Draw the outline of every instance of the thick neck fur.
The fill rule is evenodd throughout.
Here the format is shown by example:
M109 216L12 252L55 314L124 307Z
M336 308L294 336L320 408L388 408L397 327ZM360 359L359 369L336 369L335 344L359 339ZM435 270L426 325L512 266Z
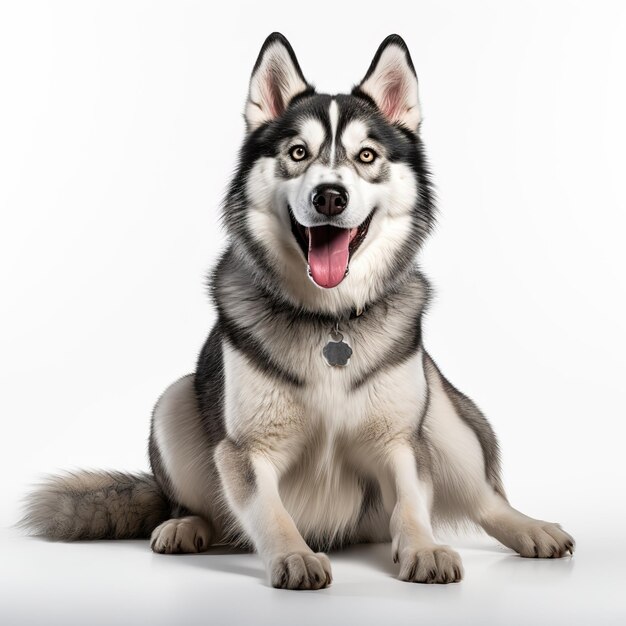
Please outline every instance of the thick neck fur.
M347 371L338 374L346 391L360 389L380 372L410 359L421 348L421 317L428 300L428 284L416 268L407 272L384 297L372 303L357 317L346 310L341 316L293 306L289 301L266 289L251 277L248 267L237 258L231 246L224 254L213 276L212 290L218 313L218 328L221 335L259 370L295 388L306 388L325 379L326 370L321 357L321 351L333 329L338 325L340 331L350 337L356 352Z
M296 318L328 324L354 315L355 311L375 311L379 314L392 308L401 302L411 316L421 315L428 305L430 290L428 282L415 265L408 266L385 285L386 289L365 289L363 298L350 298L347 288L342 294L339 288L324 290L314 285L301 268L300 282L304 284L291 292L285 289L283 283L275 283L273 275L264 271L247 255L241 245L231 244L223 254L211 278L210 285L213 298L220 315L225 315L245 326L254 324L253 319L247 324L243 322L253 310L255 315L262 311L269 316L281 314L275 320L288 322ZM306 295L301 300L296 297L298 292Z

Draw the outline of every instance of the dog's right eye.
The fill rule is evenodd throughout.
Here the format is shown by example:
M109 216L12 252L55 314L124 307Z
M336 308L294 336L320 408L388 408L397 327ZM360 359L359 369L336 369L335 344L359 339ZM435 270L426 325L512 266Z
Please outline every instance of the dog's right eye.
M307 151L305 147L301 145L298 145L291 148L289 153L291 157L294 161L301 161L307 157Z

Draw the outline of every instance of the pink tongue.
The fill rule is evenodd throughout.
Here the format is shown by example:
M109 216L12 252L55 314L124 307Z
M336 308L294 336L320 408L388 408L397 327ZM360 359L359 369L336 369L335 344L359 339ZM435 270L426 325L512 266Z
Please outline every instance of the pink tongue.
M350 229L339 228L329 225L313 227L308 229L309 239L308 262L311 276L317 285L326 288L332 288L338 285L344 278L348 264L349 258Z

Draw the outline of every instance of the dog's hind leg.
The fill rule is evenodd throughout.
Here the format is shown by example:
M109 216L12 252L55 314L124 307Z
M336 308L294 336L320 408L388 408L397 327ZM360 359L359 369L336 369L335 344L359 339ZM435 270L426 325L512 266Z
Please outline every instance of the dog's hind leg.
M211 544L212 530L207 520L200 516L192 515L183 517L170 519L157 526L152 533L150 545L154 552L167 554L184 553L197 553L205 551Z
M431 451L431 463L434 487L434 508L442 519L469 520L479 525L490 535L522 556L546 558L561 557L573 552L575 543L572 537L557 524L531 518L514 509L508 502L501 483L498 447L495 435L488 422L473 402L453 387L443 376L430 358L425 357L425 370L429 387L429 407L421 429Z
M472 513L475 520L485 531L506 546L514 550L524 557L557 558L573 554L575 545L574 539L557 524L536 519L527 516L513 508L500 494L486 490L483 499L478 507Z
M220 514L220 486L213 458L215 442L211 440L202 424L195 393L193 374L178 380L169 387L160 398L153 413L150 443L150 460L155 477L172 505L169 518L154 528L151 537L151 546L154 551L160 553L202 552L210 546L224 539L224 516Z

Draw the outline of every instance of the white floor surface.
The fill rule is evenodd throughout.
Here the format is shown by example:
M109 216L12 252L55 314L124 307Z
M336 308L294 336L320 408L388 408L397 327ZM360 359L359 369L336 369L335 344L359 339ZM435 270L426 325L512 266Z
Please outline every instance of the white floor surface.
M465 568L465 580L455 585L419 585L397 581L388 544L356 546L331 554L334 581L330 589L314 592L296 592L272 589L268 584L259 558L255 554L235 553L216 548L204 555L158 555L151 553L147 541L83 542L64 544L23 537L12 530L4 530L1 536L0 623L4 626L28 624L62 625L183 624L239 625L244 624L348 624L419 625L472 624L480 625L591 624L595 626L626 623L626 608L619 528L606 528L601 535L591 527L577 531L578 549L574 557L557 560L522 559L485 536L446 537L461 553Z

